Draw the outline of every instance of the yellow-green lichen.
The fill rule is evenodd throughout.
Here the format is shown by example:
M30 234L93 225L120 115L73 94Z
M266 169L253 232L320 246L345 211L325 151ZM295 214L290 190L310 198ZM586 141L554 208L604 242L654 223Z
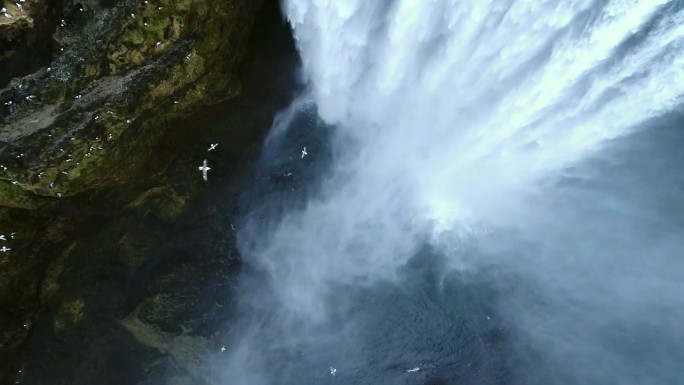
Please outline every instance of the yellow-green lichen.
M185 63L174 66L169 76L161 81L157 84L150 87L150 96L153 98L162 98L172 95L184 86L193 82L200 77L204 70L204 59L198 55L191 55L186 61Z
M4 180L0 182L0 206L14 207L19 208L35 208L39 206L45 201L30 191L26 190L19 185L15 185L8 181Z

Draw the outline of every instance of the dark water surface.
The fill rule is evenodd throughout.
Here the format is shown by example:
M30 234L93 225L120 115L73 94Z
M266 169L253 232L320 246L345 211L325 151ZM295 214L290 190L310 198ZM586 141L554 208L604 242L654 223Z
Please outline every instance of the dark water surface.
M684 250L684 177L678 171L684 164L682 115L672 114L646 123L646 130L609 143L595 156L543 182L547 196L534 197L540 210L555 210L554 221L535 223L535 216L529 218L537 234L520 234L502 229L464 243L458 255L443 255L426 245L404 266L399 267L398 280L362 282L357 285L334 287L324 294L328 317L313 328L290 326L267 276L245 256L238 292L238 321L226 338L236 347L246 335L264 363L252 372L254 383L275 384L579 384L599 378L606 384L620 384L624 375L656 384L679 384L684 374L682 336L658 332L656 324L676 322L670 309L658 308L658 291L649 292L648 283L633 281L635 308L653 312L636 316L619 309L599 308L603 292L623 291L622 273L628 260L633 270L661 274L664 266L674 280L683 267L680 250ZM284 216L305 208L309 199L315 199L335 157L332 140L336 129L321 122L312 103L302 103L294 114L280 116L281 121L268 141L250 189L241 196L241 216L250 219L248 234L241 234L247 251L252 248ZM544 281L558 279L558 275L540 276L544 271L527 265L548 258L557 260L553 268L566 272L568 281L586 282L573 275L590 276L598 274L596 287L576 287L578 292L588 292L587 303L573 303L574 295L567 295ZM579 343L574 353L538 342L548 333L577 335ZM474 272L460 271L449 263L449 258L492 260L492 266ZM577 272L567 255L590 255L597 252L606 254L590 270ZM634 364L633 373L615 373L609 369L615 359ZM605 347L605 352L583 351L582 341L589 338ZM227 380L238 369L216 362L221 377ZM537 322L538 335L530 335L525 322ZM637 234L631 243L623 243L623 234ZM301 160L299 151L307 144L309 155ZM571 226L581 219L586 226ZM648 250L653 243L662 249ZM634 208L634 212L625 211L625 206ZM535 237L546 238L537 244ZM507 267L499 270L497 262Z

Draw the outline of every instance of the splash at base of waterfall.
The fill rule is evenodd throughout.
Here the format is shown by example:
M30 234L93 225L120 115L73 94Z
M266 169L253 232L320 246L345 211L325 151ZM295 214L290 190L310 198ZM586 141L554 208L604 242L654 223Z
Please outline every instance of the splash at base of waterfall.
M242 293L244 319L236 328L234 348L224 373L249 384L323 383L330 380L329 366L336 368L335 381L353 384L405 383L588 384L676 384L684 357L684 329L677 320L684 318L684 261L677 255L684 245L684 205L678 197L684 190L684 178L674 171L682 167L679 106L684 87L684 3L673 1L504 1L392 1L388 2L288 0L284 5L298 44L310 91L277 119L250 197L258 203L246 214L239 234L246 265Z

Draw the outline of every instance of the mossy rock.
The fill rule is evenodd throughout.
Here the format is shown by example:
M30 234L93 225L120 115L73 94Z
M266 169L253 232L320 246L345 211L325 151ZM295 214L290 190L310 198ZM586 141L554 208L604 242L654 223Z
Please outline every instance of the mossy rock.
M156 187L146 191L142 194L126 207L129 209L138 209L154 213L159 217L165 219L171 219L179 215L183 211L186 202L186 198L178 195L176 191L169 187Z
M19 185L15 185L7 181L0 181L0 206L20 208L34 209L49 201L49 200L24 189Z
M202 372L200 364L208 354L208 350L209 343L205 338L187 333L176 334L168 333L160 330L154 325L144 322L133 314L120 321L121 325L125 327L141 344L157 349L161 352L171 355L180 366L194 375L201 377Z

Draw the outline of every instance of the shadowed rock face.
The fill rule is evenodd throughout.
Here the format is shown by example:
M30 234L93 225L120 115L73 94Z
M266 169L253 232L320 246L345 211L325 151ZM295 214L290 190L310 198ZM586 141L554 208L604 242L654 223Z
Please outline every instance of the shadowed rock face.
M207 357L220 353L220 337L231 327L232 285L240 266L231 224L238 209L235 203L275 112L289 101L297 86L293 70L298 62L289 29L282 21L276 1L233 0L217 2L195 0L115 1L102 0L62 1L25 0L21 8L5 5L12 18L0 17L0 165L0 232L11 250L0 254L0 383L103 384L169 383L186 384L212 383L200 366ZM210 163L209 182L205 183L197 169L205 158ZM210 142L220 144L215 151L207 152Z
M249 33L261 1L235 0L214 3L197 0L174 0L103 2L46 2L24 1L21 12L14 6L9 24L0 25L4 50L0 59L3 88L0 92L0 163L8 168L1 176L6 183L17 182L1 203L17 207L34 207L44 201L43 197L68 196L93 187L120 183L139 173L135 169L143 167L157 171L165 165L167 159L151 159L140 154L156 142L172 121L189 116L203 106L212 105L238 95L241 89L236 70L245 55ZM12 77L13 70L24 77Z

